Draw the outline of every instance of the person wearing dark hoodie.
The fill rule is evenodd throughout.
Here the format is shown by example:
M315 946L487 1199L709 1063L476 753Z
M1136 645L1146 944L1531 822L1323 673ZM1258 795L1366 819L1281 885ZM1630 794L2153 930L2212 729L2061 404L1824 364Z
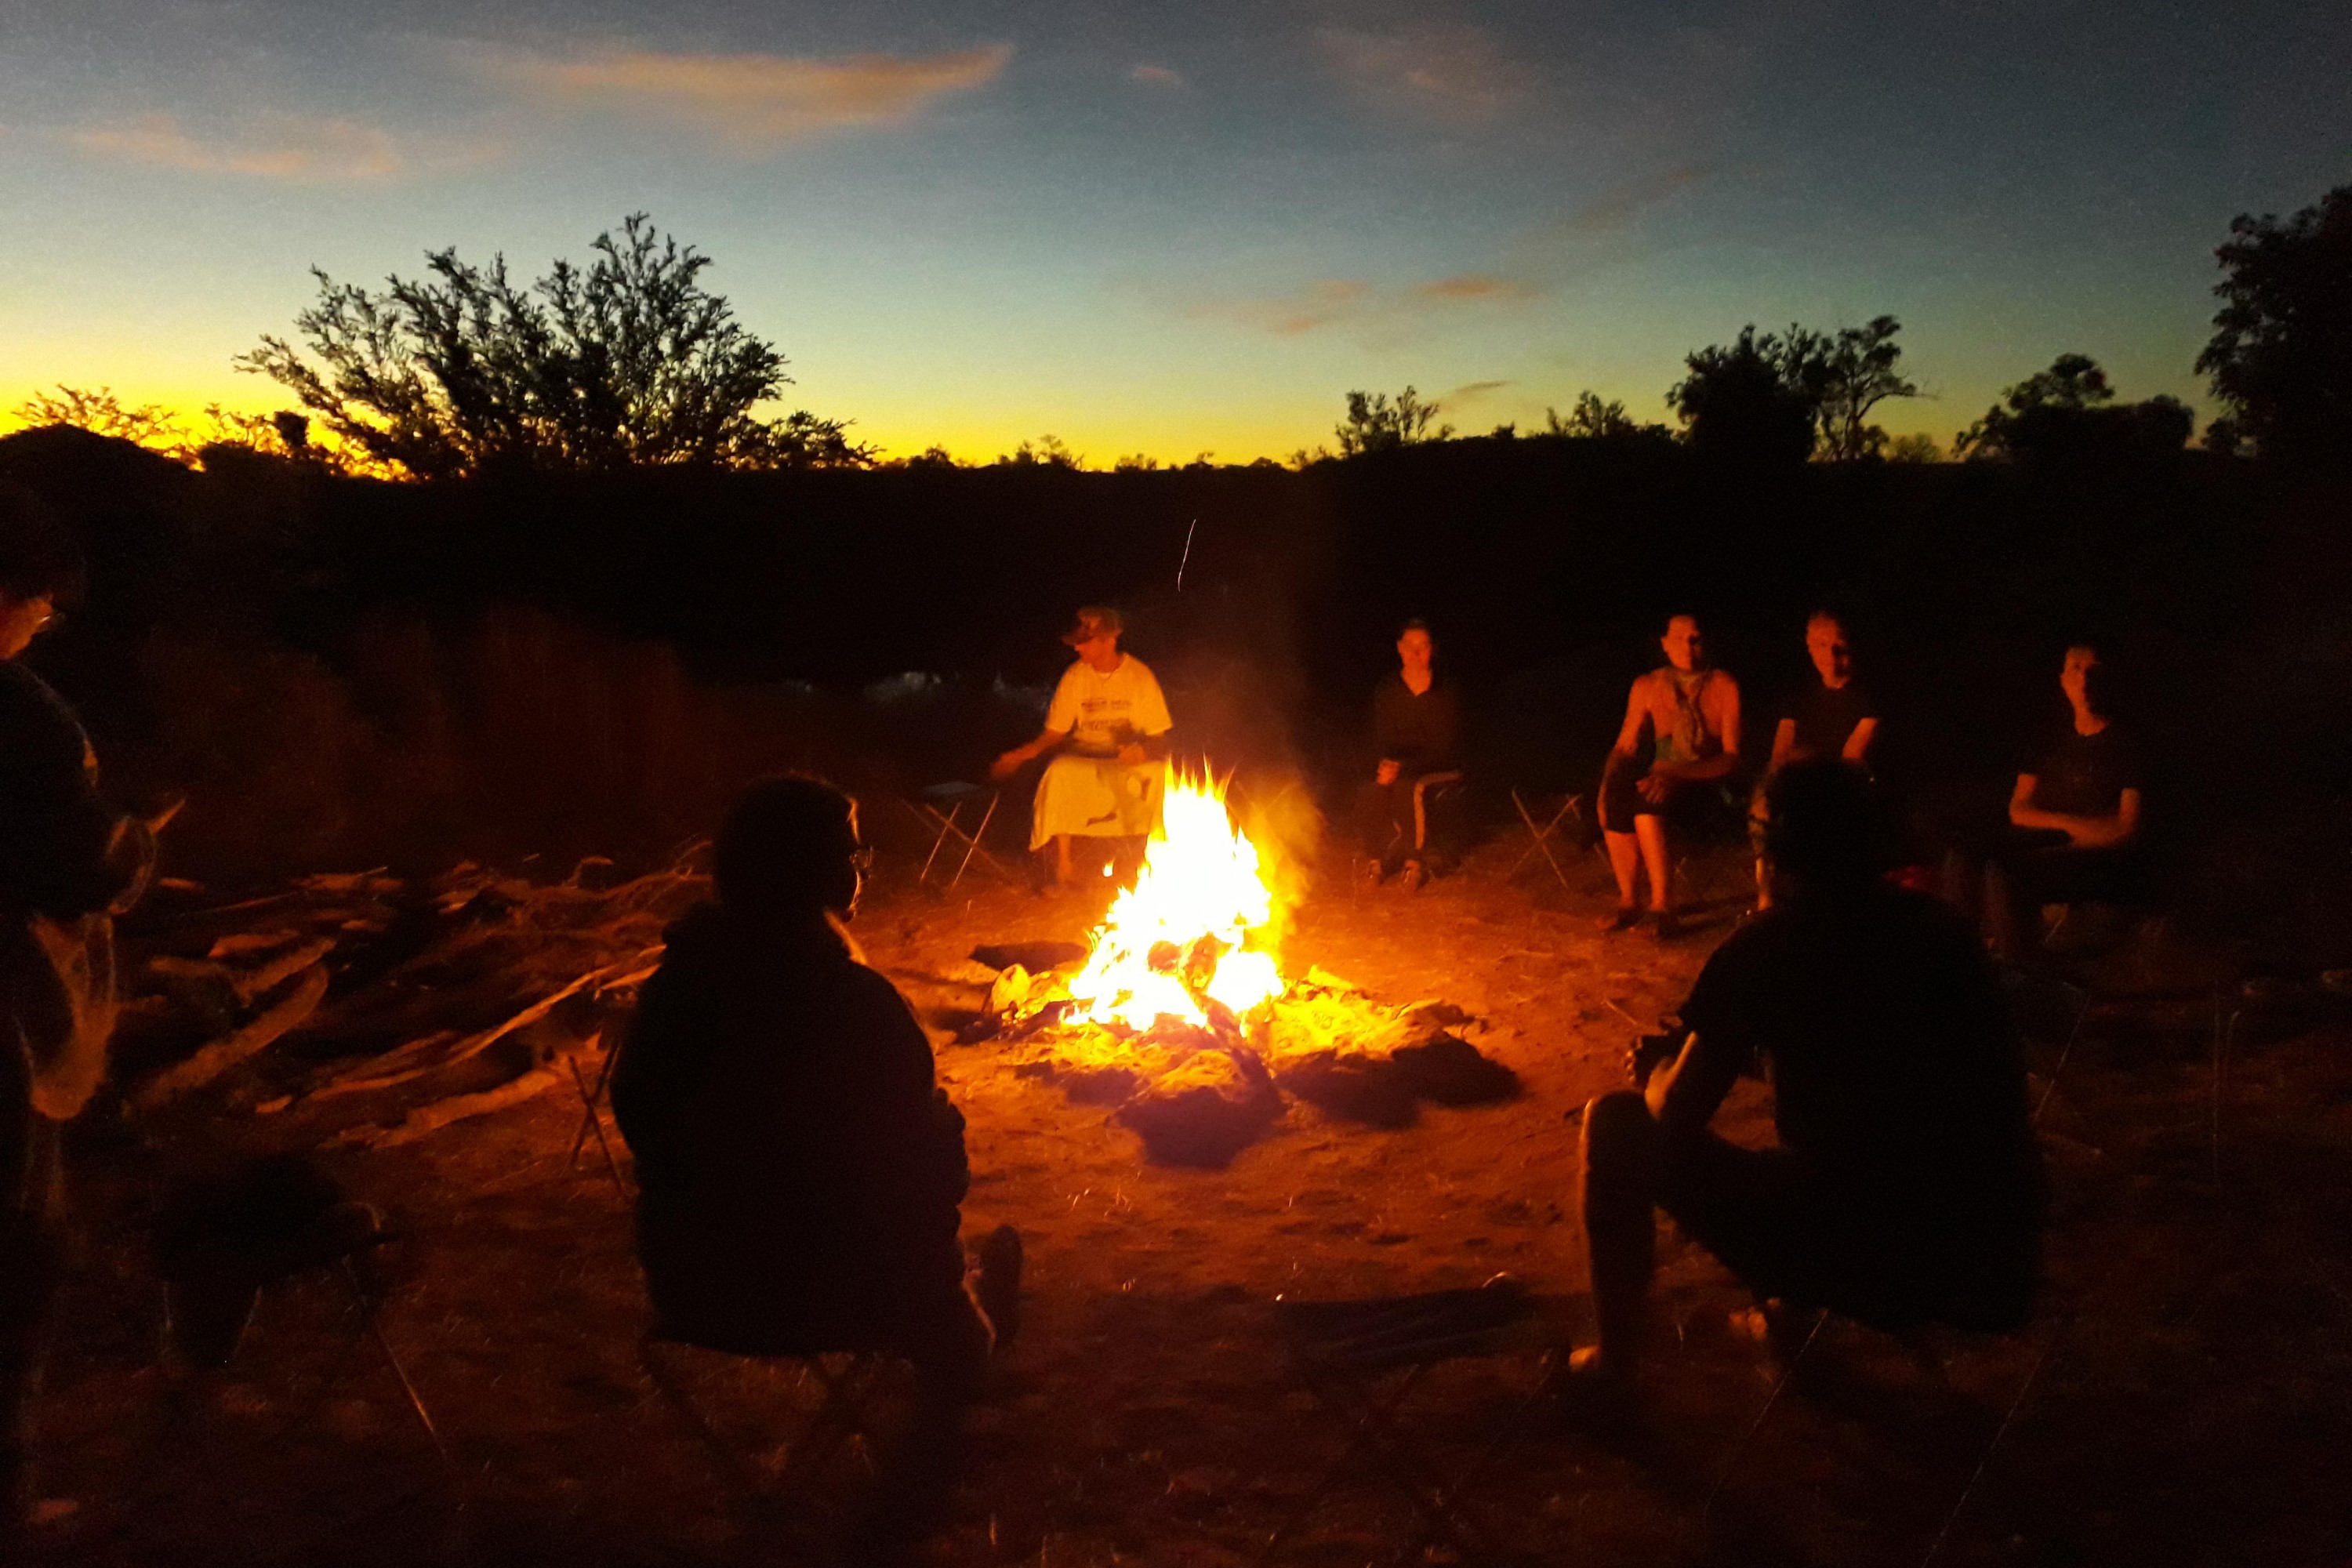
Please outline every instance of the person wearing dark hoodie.
M37 1511L31 1467L31 1405L38 1388L48 1328L67 1261L63 1131L102 1082L116 1005L112 916L136 901L152 872L154 830L170 813L145 821L116 813L99 794L94 752L72 709L19 658L49 625L80 574L72 544L35 497L15 486L0 485L0 1546L26 1527Z
M781 776L753 784L732 807L714 846L714 900L696 906L670 929L663 963L646 984L613 1081L614 1112L637 1164L637 1243L652 1303L667 1334L713 1348L754 1354L867 1349L905 1356L919 1373L917 1428L864 1530L868 1561L930 1529L952 1479L963 1410L978 1394L992 1352L1011 1337L1018 1305L1019 1237L1003 1226L982 1246L979 1274L968 1289L959 1208L970 1184L961 1116L936 1083L930 1045L901 994L861 958L841 922L855 910L866 860L853 800L817 780Z

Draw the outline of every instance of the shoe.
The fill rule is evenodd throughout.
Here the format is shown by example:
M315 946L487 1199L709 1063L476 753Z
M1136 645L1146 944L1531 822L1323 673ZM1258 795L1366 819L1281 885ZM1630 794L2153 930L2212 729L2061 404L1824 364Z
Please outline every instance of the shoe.
M1421 861L1408 861L1403 868L1400 879L1400 885L1405 892L1415 892L1428 881L1428 872Z
M1358 879L1360 886L1367 889L1378 887L1385 875L1382 863L1377 858L1367 858L1359 863Z
M978 1252L978 1275L973 1292L996 1333L996 1349L1001 1355L1018 1334L1021 1318L1020 1294L1024 1262L1024 1247L1018 1231L1011 1225L1000 1225L982 1242Z
M1610 913L1600 918L1596 922L1596 928L1604 934L1630 931L1640 922L1641 914L1637 906L1619 905Z
M1654 940L1661 942L1672 941L1681 933L1682 926L1680 919L1676 912L1671 910L1653 910L1651 931Z
M1632 1378L1602 1364L1598 1345L1575 1348L1565 1365L1556 1370L1547 1388L1554 1415L1565 1425L1595 1432L1623 1433L1637 1425L1639 1405Z

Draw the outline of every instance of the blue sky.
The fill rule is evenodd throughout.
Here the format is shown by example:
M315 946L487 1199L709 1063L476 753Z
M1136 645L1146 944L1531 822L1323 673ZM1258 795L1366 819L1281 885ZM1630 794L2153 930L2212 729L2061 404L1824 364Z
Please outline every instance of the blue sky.
M2294 209L2352 177L2352 5L2269 0L2205 5L1929 0L1910 4L1022 5L902 0L856 6L549 0L492 8L428 0L48 5L0 3L0 407L47 384L110 384L128 401L268 408L280 400L228 361L308 301L308 266L372 281L444 244L534 271L636 209L718 258L709 280L793 359L793 398L901 453L936 442L980 458L1050 431L1098 464L1128 452L1243 459L1323 441L1347 389L1419 386L1465 428L1535 422L1589 386L1657 418L1684 353L1755 322L1830 327L1894 312L1926 398L1886 410L1889 428L1948 436L2011 383L2067 350L2099 357L2125 395L2200 393L2189 365L2209 328L2213 248L2236 212Z

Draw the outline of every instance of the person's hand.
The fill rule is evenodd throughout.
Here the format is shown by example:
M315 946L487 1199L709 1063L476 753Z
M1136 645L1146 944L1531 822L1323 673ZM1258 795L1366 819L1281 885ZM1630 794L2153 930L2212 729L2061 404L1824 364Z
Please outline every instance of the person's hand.
M990 766L989 774L992 781L1000 782L1009 778L1018 772L1029 759L1025 750L1015 749L1001 754Z
M1148 760L1148 754L1144 747L1139 742L1130 742L1118 751L1117 759L1122 765L1131 767L1140 765Z
M1643 800L1654 805L1664 803L1670 793L1673 782L1671 775L1654 768L1637 782L1636 789Z
M1397 761L1383 759L1376 766L1375 784L1385 786L1395 783L1401 773L1401 764Z

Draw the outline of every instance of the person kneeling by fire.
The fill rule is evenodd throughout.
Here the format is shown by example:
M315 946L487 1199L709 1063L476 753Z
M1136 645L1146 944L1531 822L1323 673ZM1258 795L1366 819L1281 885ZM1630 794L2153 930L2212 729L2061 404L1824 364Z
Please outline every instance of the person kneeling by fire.
M1029 743L1003 753L991 767L991 778L1004 781L1038 756L1051 756L1038 784L1033 809L1032 851L1055 845L1055 878L1065 886L1076 882L1072 841L1076 837L1120 839L1134 855L1157 823L1172 721L1157 679L1143 663L1118 647L1125 626L1118 611L1105 606L1082 607L1063 639L1078 656L1056 685L1042 731Z
M959 1208L971 1185L961 1116L935 1082L931 1047L902 995L864 962L842 924L856 906L866 858L852 799L815 780L781 776L753 784L730 810L714 847L715 900L697 906L668 930L667 954L645 990L613 1080L614 1113L637 1163L637 1244L653 1306L667 1336L745 1355L872 1350L910 1360L919 1376L914 1432L884 1474L857 1561L878 1561L937 1527L957 1469L964 1413L1017 1324L1021 1242L1009 1226L988 1237L969 1285Z
M1868 780L1848 763L1825 760L1792 764L1771 781L1765 848L1774 902L1709 958L1680 1015L1684 1027L1635 1047L1633 1075L1646 1085L1594 1099L1582 1117L1581 1198L1600 1342L1574 1352L1570 1387L1620 1405L1631 1393L1644 1342L1657 1207L1755 1291L1780 1348L1799 1310L1823 1309L1893 1332L1935 1322L1992 1332L2016 1329L2030 1316L2047 1193L2026 1102L2020 1042L1995 975L1972 931L1937 901L1888 886L1882 875L1879 816ZM1708 1131L1708 1124L1738 1076L1761 1068L1769 1073L1779 1147L1751 1151Z

